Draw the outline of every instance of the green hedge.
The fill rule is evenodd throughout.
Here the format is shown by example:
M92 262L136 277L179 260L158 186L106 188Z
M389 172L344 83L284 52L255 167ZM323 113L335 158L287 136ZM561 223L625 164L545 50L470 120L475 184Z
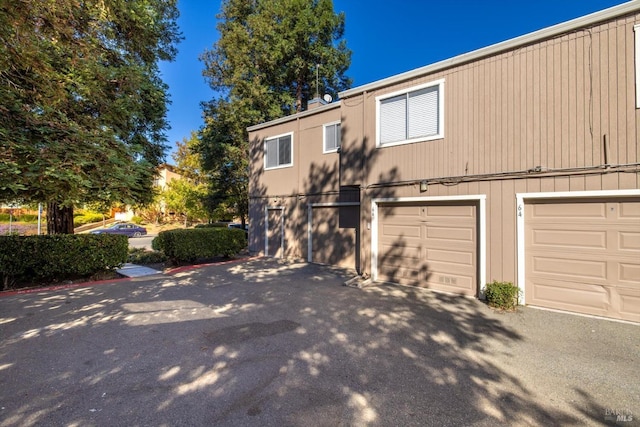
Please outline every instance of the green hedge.
M103 221L104 218L102 214L94 213L86 213L82 215L74 216L74 227L78 227L82 225L99 222Z
M37 222L38 216L37 214L23 214L18 216L14 215L10 217L10 214L6 213L0 213L0 222L9 222L10 220L14 222ZM42 219L44 222L44 215Z
M0 277L5 289L14 282L25 282L57 279L62 280L73 278L90 276L97 273L114 269L126 262L128 253L128 240L126 236L114 235L43 235L41 236L0 236Z
M228 224L230 223L217 222L216 223L200 224L195 225L194 229L195 228L228 228Z
M162 250L172 263L176 264L182 262L192 262L202 258L208 258L218 256L223 256L230 257L240 252L247 244L247 239L246 234L243 230L226 228L199 228L195 229L181 229L162 231L152 242L153 249L158 250Z

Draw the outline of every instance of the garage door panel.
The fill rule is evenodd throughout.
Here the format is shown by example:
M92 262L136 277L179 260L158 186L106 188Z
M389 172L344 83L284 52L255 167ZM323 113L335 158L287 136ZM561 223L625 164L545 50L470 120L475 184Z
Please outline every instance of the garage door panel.
M477 295L477 274L476 209L475 204L451 203L430 204L423 201L421 204L409 206L379 206L379 232L377 265L378 279L398 283L429 288L458 294ZM416 227L420 229L420 233L416 233Z
M572 201L560 200L530 203L525 210L525 287L526 299L529 304L615 318L640 320L640 200L610 198Z
M446 239L446 241L457 240L455 241L475 242L474 232L475 234L475 229L471 227L466 228L454 227L444 227L430 226L426 225L426 237L432 239Z
M468 295L474 295L476 286L475 281L475 276L467 276L461 275L453 277L450 276L445 273L433 272L431 276L432 278L432 283L437 283L438 290L448 291L446 292Z
M545 229L536 229L532 234L533 243L536 245L543 245L551 247L559 246L564 247L575 247L576 242L580 242L580 246L586 248L597 248L606 249L607 239L606 232L602 231L576 230L568 231L570 230L543 228Z
M546 307L564 310L583 312L591 314L604 315L607 311L609 296L603 287L583 284L573 287L569 287L562 283L554 282L536 282L534 289L535 289L533 298Z
M411 237L420 239L421 235L421 229L420 225L416 225L412 226L397 224L385 224L382 228L381 236L384 237L390 236L393 238L399 236L410 238Z
M405 266L399 267L392 267L388 265L384 265L379 272L379 273L384 275L389 281L396 283L408 284L410 285L427 280L426 267L409 267Z
M381 216L391 216L399 218L408 217L414 217L419 218L421 214L420 207L416 206L406 205L400 205L391 207L387 206L380 208L379 212Z
M532 205L532 218L540 218L567 219L571 220L587 218L593 219L596 218L606 218L606 207L604 204L575 202L570 204L544 203L536 204Z
M451 266L456 265L459 267L463 266L466 267L473 267L475 264L473 258L473 254L469 252L463 251L445 250L431 249L427 251L427 256L429 260L436 262L444 262Z
M621 287L619 290L620 306L621 319L633 321L640 322L640 289L636 288L634 289Z
M383 254L381 258L382 264L389 264L394 266L398 266L408 262L413 263L420 263L422 259L422 250L421 246L409 245L405 243L400 245L391 243L391 244L381 244L382 254Z
M447 205L430 205L423 208L427 217L439 218L443 218L447 221L454 221L457 219L467 220L475 218L475 206Z
M636 263L619 263L618 268L618 280L621 282L636 283L640 277L640 265Z
M533 258L532 274L551 274L555 276L564 276L566 279L576 281L581 278L588 279L599 279L605 281L607 277L607 263L600 261L571 259L573 258L543 257L539 256Z
M619 218L623 220L630 220L635 221L640 220L640 202L625 202L618 210L619 214Z
M637 252L640 257L640 232L619 232L618 235L618 246L620 250L631 251Z

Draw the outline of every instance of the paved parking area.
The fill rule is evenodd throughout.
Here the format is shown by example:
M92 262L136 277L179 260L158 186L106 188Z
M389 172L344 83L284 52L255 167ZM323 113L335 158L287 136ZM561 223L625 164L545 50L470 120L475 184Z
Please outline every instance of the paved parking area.
M343 286L351 272L313 265L258 259L181 271L172 275L38 293L0 297L0 426L113 426L258 425L262 426L519 425L614 425L619 414L633 421L619 421L617 425L638 425L640 414L640 326L525 308L506 314L495 312L477 300L453 297L410 288L380 285L362 290Z

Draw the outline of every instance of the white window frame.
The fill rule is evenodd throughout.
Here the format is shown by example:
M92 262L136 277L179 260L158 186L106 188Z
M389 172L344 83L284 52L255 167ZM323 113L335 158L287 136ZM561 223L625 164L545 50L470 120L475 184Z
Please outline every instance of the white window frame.
M291 167L293 166L294 158L294 136L293 132L286 133L265 138L263 147L264 151L263 162L264 160L264 170L272 170ZM271 167L267 167L267 142L274 140L279 139L286 136L290 136L291 159L290 163L286 164L279 165Z
M635 55L635 80L636 102L636 108L640 108L640 24L634 25Z
M339 147L341 146L341 129L338 137L338 145L336 148L328 149L327 146L327 129L336 125L341 125L341 121L336 121L328 123L327 123L323 125L323 152L324 154L337 152Z
M445 138L444 137L444 87L445 79L440 79L434 81L389 93L376 97L376 147L380 148L385 147L408 144ZM381 143L381 119L380 115L381 109L381 102L387 99L410 93L424 89L438 86L438 133L434 135L420 137L386 143Z

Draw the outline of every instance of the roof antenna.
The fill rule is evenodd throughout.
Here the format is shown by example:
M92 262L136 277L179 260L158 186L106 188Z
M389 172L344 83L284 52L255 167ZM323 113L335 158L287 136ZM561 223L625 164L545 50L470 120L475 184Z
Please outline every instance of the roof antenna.
M320 63L316 64L316 91L315 98L319 98L319 73Z

